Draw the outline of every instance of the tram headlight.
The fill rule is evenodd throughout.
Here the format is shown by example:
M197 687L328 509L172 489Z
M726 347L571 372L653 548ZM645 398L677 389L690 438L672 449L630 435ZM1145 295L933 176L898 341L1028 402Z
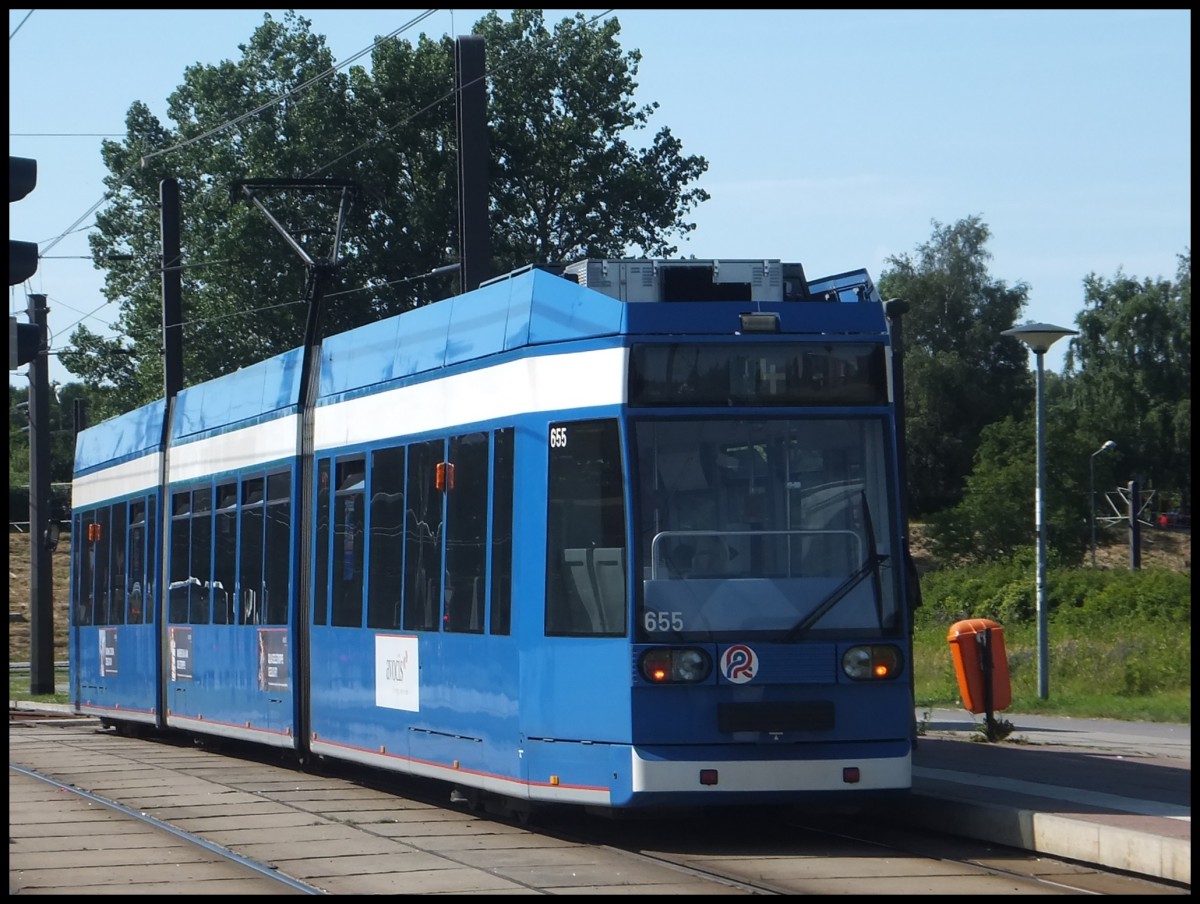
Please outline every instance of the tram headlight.
M842 656L842 668L847 677L854 681L891 680L900 673L903 665L903 657L899 648L893 645L881 644L850 647Z
M652 684L697 683L706 680L712 672L712 662L708 653L699 648L652 648L643 652L639 661L639 670L643 678Z

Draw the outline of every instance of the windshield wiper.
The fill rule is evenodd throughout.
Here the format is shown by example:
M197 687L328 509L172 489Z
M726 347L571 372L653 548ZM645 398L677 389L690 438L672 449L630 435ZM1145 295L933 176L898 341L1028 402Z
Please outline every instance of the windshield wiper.
M864 491L861 496L868 547L867 557L857 570L846 577L816 608L803 618L780 638L780 642L795 642L869 575L875 579L875 602L878 615L882 623L882 601L879 583L878 567L890 557L877 553L875 537L869 509Z
M807 615L780 638L780 642L791 642L797 640L821 618L835 606L868 575L877 575L878 566L887 560L889 556L872 553L857 570L841 582L822 602L819 606Z

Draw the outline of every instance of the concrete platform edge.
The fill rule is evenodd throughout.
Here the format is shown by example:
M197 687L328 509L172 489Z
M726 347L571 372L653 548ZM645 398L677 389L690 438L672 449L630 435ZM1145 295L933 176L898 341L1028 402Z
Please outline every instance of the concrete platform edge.
M980 840L1190 885L1191 881L1191 857L1190 840L1165 838L1148 833L1097 824L1058 815L931 794L914 792L912 809L904 820L931 830L944 831L951 824L954 832Z

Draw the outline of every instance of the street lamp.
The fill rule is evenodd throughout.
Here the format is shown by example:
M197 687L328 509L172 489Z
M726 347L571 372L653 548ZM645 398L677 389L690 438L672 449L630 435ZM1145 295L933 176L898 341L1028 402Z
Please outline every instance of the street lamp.
M1036 463L1035 522L1037 537L1037 559L1036 600L1038 647L1038 694L1040 699L1048 699L1049 693L1048 645L1047 632L1046 569L1044 507L1045 468L1044 463L1044 407L1043 403L1044 355L1054 342L1065 336L1076 335L1077 331L1043 323L1029 323L1001 332L1005 336L1012 336L1022 341L1036 354Z
M1094 491L1094 460L1097 455L1116 447L1115 442L1108 440L1097 450L1091 454L1089 465L1089 489L1091 544L1091 565L1094 570L1096 566L1096 525Z

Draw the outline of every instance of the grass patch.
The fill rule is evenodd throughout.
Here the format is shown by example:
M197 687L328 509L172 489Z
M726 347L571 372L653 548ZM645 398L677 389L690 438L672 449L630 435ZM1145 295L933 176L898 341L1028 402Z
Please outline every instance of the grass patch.
M1130 620L1089 627L1049 624L1047 631L1049 676L1047 700L1038 697L1036 625L1021 624L1003 628L1013 701L1008 712L1138 721L1190 723L1190 625ZM919 626L914 637L915 696L917 707L962 707L962 703L945 626Z
M31 674L28 670L16 671L10 669L10 701L33 701L43 703L60 703L65 704L70 702L69 693L40 694L35 695L30 692L31 686ZM65 670L56 670L55 675L55 686L65 686L69 681L69 673Z

